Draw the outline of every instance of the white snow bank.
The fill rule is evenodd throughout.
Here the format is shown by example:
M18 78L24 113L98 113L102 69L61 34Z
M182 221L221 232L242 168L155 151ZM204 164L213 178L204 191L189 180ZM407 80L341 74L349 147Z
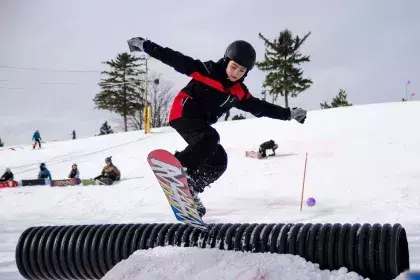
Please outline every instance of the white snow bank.
M174 247L169 246L167 247L158 247L147 250L138 250L127 259L119 263L104 276L101 280L129 280L145 279L152 280L169 280L187 279L212 280L216 279L225 280L267 280L274 279L301 280L312 279L324 280L331 279L342 280L365 279L356 273L350 272L344 267L337 271L320 270L318 264L313 264L298 256L263 253L256 253L227 251L216 249L209 249Z

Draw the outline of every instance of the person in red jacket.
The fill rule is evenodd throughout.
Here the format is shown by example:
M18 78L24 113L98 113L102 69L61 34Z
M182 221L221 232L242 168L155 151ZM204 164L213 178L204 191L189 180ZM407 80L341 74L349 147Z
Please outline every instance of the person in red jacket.
M252 114L257 117L267 117L286 121L294 119L300 123L304 123L306 116L306 111L300 108L284 108L253 97L243 82L249 71L254 67L256 59L256 53L252 45L245 41L239 40L232 42L227 48L223 57L216 62L210 60L205 62L192 58L170 48L161 46L149 40L139 37L135 37L127 41L130 52L143 52L173 68L177 71L192 78L186 86L175 96L169 115L169 125L176 130L189 145L182 151L173 153L183 166L188 177L189 184L200 215L204 215L206 210L198 197L198 193L202 193L205 187L219 179L226 169L228 160L226 152L220 144L220 138L218 133L211 125L217 122L220 117L234 107Z

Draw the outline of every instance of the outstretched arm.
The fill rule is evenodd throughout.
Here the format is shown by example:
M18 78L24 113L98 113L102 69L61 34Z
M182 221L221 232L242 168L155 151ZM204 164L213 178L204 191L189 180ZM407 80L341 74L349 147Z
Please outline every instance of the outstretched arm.
M140 37L136 37L128 40L128 44L131 52L138 51L142 51L148 54L152 57L172 67L177 71L188 76L191 76L195 73L199 73L208 76L210 72L207 66L200 60L194 59L179 52L171 49L167 47L163 47L149 40L146 40Z
M239 109L250 113L257 117L267 117L275 119L286 120L291 120L291 113L289 108L284 108L280 106L261 100L252 96L251 94L247 93L247 96L239 102L236 106Z
M257 117L267 117L275 119L284 120L289 120L294 119L300 123L304 123L306 116L306 111L297 107L292 109L279 106L254 97L248 92L247 92L245 96L236 106L237 108L250 113Z

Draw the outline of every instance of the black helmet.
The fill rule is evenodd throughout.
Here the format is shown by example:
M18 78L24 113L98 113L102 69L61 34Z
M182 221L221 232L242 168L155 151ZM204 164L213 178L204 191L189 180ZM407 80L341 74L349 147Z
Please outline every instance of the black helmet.
M241 40L239 40L232 42L227 48L224 57L232 60L245 67L249 70L251 70L254 66L256 59L256 54L255 50L251 44L245 41Z
M45 163L41 163L40 166L41 169L46 167L46 164Z

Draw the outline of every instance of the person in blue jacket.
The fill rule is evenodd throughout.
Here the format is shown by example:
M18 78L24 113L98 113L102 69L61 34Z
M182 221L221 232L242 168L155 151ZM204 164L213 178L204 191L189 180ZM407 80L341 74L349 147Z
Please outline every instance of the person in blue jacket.
M40 171L38 175L38 179L44 179L49 178L47 179L52 180L52 177L50 171L46 168L46 164L45 163L41 163L40 167Z
M41 142L42 140L40 135L39 130L36 130L34 134L33 133L33 137L32 140L36 142L33 145L33 149L35 149L37 142L39 146L40 149L41 147Z

